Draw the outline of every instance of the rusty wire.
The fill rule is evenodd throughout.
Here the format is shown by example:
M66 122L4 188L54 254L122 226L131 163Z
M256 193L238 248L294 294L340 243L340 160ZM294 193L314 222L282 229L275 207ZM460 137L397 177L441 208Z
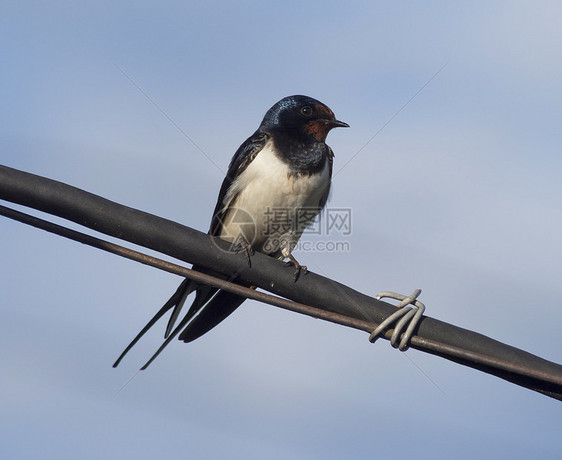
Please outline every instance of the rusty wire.
M252 268L248 267L245 260L228 251L227 244L188 227L114 202L62 183L0 165L0 198L66 219L113 237L216 271L228 277L235 277L242 282L268 290L276 295L259 292L173 264L5 207L0 208L0 213L20 221L113 253L250 298L269 304L371 333L382 322L395 311L395 307L354 290L347 286L314 273L308 273L305 281L293 283L292 270L273 258L257 253L252 259ZM493 375L557 399L562 399L562 366L485 336L429 317L424 315L411 340L411 347ZM388 340L393 332L390 328L383 336Z
M152 256L122 246L24 213L4 206L0 205L0 215L4 216L46 231L120 256L158 269L203 283L261 302L287 310L367 332L372 334L379 324L328 311L255 290ZM468 352L461 348L444 344L417 336L413 336L410 341L413 348L426 351L445 351L458 358L469 359L479 364L498 367L505 371L517 373L532 378L540 379L558 385L562 385L562 377L558 377L504 360L494 359L483 354ZM394 330L389 328L381 337L391 341Z

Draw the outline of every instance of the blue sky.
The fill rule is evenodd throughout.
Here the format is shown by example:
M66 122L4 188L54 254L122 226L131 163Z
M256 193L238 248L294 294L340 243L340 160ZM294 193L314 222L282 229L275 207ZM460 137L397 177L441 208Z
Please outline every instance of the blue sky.
M306 251L295 255L311 269L373 296L382 289L407 293L419 287L429 315L471 329L560 363L562 243L561 181L562 55L561 5L557 2L202 2L96 2L4 2L0 21L1 163L74 185L116 201L206 231L226 166L239 144L255 130L268 107L289 94L307 94L329 105L352 128L333 131L327 140L337 154L331 207L352 209L352 231L347 252ZM173 343L151 367L118 391L161 342L164 324L148 334L117 370L110 368L116 356L178 285L178 278L0 218L0 348L0 453L3 458L144 458L184 456L207 458L371 458L399 452L424 458L558 458L560 450L560 403L490 376L413 350L401 355L385 342L370 345L365 334L249 301L214 331L193 344ZM365 143L446 63L442 71L365 147Z

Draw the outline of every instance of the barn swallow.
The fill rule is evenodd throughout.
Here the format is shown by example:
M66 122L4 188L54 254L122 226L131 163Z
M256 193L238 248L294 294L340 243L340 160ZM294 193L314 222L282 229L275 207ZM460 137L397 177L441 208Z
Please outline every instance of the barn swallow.
M325 141L330 130L336 127L346 127L350 125L336 119L331 109L317 100L306 96L294 95L280 100L267 111L258 129L238 148L231 161L220 190L208 234L230 242L235 250L243 250L249 258L254 250L282 260L295 267L295 281L306 268L298 263L291 253L305 229L325 206L330 190L334 154ZM173 295L127 347L115 363L114 368L138 340L168 311L173 309L165 333L165 342L141 369L145 369L177 334L181 341L190 342L202 336L232 313L246 298L190 280L186 278ZM187 297L195 290L195 298L185 317L174 327ZM195 270L216 274L202 267L194 266Z

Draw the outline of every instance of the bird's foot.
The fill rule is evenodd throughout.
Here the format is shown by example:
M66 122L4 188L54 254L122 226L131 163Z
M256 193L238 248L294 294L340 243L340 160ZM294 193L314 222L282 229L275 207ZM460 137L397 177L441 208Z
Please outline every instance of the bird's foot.
M249 243L244 240L237 242L234 246L234 252L237 254L243 251L244 251L246 258L249 267L251 267L251 258L255 253L255 252L250 243Z
M301 272L305 275L308 271L307 267L298 263L298 262L290 252L287 256L288 260L289 259L286 263L286 265L291 265L295 267L295 269L293 277L293 281L296 282L299 278L301 274Z
M425 308L424 304L416 299L421 293L421 289L416 289L410 296L406 296L399 294L387 291L379 293L375 298L380 301L383 298L389 298L400 301L396 306L398 310L383 321L370 335L369 340L373 344L384 332L388 328L394 326L394 330L390 340L392 346L402 351L406 351L409 347L411 338L424 312ZM406 325L408 325L399 343L401 334Z

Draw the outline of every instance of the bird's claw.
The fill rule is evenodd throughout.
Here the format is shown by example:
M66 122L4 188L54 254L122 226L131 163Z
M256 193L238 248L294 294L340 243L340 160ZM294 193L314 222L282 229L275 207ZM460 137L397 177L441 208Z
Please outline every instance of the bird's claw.
M251 267L251 258L255 253L255 252L251 245L245 241L240 241L242 242L237 242L234 247L234 252L237 254L243 251L244 251L246 258L249 267Z
M290 261L289 261L285 264L290 265L294 265L295 269L293 276L293 282L295 282L300 278L301 272L305 275L308 271L307 267L303 265L295 264L294 264Z
M381 323L370 335L369 340L373 344L384 332L388 328L395 324L393 333L390 340L392 346L402 351L406 351L409 347L411 338L425 310L425 305L416 299L421 293L421 289L416 289L410 296L406 296L399 294L387 291L379 293L375 298L380 301L383 298L390 298L399 301L396 312L392 314ZM408 325L399 343L398 341L406 324Z
M298 262L290 253L287 257L290 259L286 262L286 265L295 267L295 270L293 276L293 282L296 282L299 278L301 274L301 272L305 275L308 271L307 267L298 263Z

